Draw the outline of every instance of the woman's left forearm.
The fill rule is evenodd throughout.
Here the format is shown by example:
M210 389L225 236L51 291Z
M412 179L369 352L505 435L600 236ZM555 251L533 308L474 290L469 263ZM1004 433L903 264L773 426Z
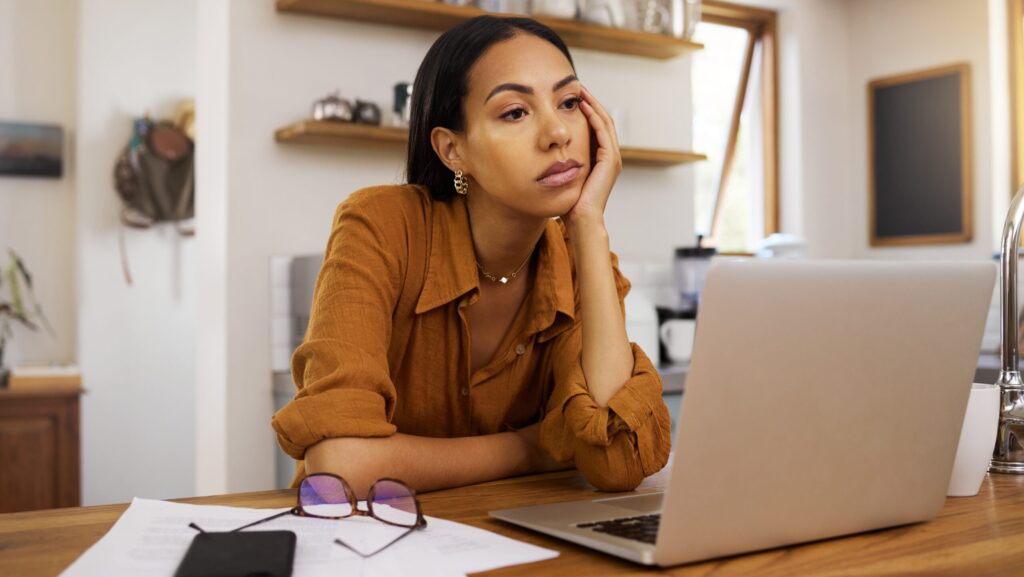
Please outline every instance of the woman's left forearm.
M595 219L583 222L576 220L569 224L580 290L582 335L582 365L588 388L597 405L602 408L632 375L634 361L625 328L625 322L618 295L611 261L608 236L603 219Z

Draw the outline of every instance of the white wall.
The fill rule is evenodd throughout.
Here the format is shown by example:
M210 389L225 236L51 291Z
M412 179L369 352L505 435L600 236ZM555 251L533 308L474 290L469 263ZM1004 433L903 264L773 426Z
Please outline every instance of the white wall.
M849 35L846 3L840 1L818 2L811 0L786 15L797 18L793 26L800 38L795 47L791 41L785 49L798 51L798 95L788 105L782 123L794 122L800 125L789 129L798 131L799 149L786 151L786 164L799 173L800 189L788 198L783 198L787 215L799 217L799 227L808 244L808 257L847 258L853 256L850 239L858 234L850 217L852 199L848 187L854 167L850 163L852 133L857 128L848 124L849 110L854 103L857 90L849 81L845 64L851 47L847 44Z
M990 156L992 196L991 200L992 246L994 250L999 249L1006 215L1011 197L1011 191L1016 192L1017 183L1012 182L1011 169L1011 140L1009 64L1009 48L1007 3L1003 0L988 0L988 40L990 80L989 102L979 102L978 106L988 106L990 115L991 135Z
M74 54L77 46L77 4L63 0L0 0L0 121L58 124L65 130L64 176L59 179L0 177L0 267L7 264L7 249L13 249L23 257L34 277L35 293L55 331L53 336L43 329L36 332L17 326L5 352L5 364L9 366L32 363L69 362L75 360L76 324L74 269L75 205L74 185L76 164L74 155L76 74Z
M196 351L195 436L196 487L199 493L226 493L227 463L227 309L227 270L227 197L229 98L229 4L227 0L206 0L197 4L197 51L203 56L197 61L196 118L197 136L202 135L202 144L196 155L196 210L197 242L206 258L197 258L198 275L202 289L197 295Z
M930 259L989 258L997 246L1007 202L1008 158L1005 16L1005 0L744 0L750 4L779 11L780 59L780 129L782 229L805 237L809 256L838 258ZM867 139L867 83L874 78L963 61L971 63L974 196L974 238L970 244L869 248L868 226Z
M988 0L854 0L849 3L849 69L850 87L853 97L849 121L852 127L849 158L852 169L849 215L857 257L899 259L946 258L987 259L997 246L993 242L993 188L991 103ZM867 95L866 86L871 79L920 70L966 61L971 67L972 133L974 212L974 234L971 243L914 247L869 247L867 235L868 223ZM1007 195L1006 178L999 175L1000 194Z
M201 269L224 271L214 278L204 275L200 292L204 304L225 303L227 314L222 326L203 331L204 345L198 350L199 366L212 367L225 381L201 373L198 404L206 407L205 397L225 405L223 413L200 411L199 462L214 463L219 456L228 461L223 475L201 476L198 488L201 493L265 488L272 485L274 440L268 423L271 414L270 285L269 260L272 255L323 252L335 206L351 192L367 185L402 181L403 150L384 146L314 147L275 144L274 129L307 116L313 100L337 88L345 98L372 99L390 109L392 84L411 80L436 32L276 13L273 0L215 0L220 6L200 10L202 36L229 38L228 54L216 63L201 63L199 93L216 99L206 86L218 82L217 67L227 80L228 117L225 136L207 136L225 144L226 170L216 187L200 182L200 211L211 204L227 233L225 240L199 236ZM625 112L626 144L686 149L690 140L688 72L690 63L684 58L666 63L575 51L579 74L609 108L631 107ZM626 168L608 208L608 220L614 249L627 259L669 260L672 246L689 242L692 232L691 167L662 170ZM227 351L224 360L217 359L214 350Z
M194 495L194 417L196 296L194 240L183 239L166 226L146 231L126 231L126 244L135 284L129 288L123 280L118 249L118 216L121 204L112 187L112 166L130 134L132 117L149 112L157 118L170 113L179 99L194 97L196 58L196 1L81 0L79 21L77 173L74 184L79 198L77 215L79 359L87 392L82 403L83 503L125 502L135 495L162 498Z

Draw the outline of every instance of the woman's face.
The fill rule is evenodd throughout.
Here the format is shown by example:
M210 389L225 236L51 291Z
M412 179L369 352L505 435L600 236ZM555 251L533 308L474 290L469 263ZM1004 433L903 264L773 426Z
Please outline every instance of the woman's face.
M547 41L529 34L520 34L488 49L470 70L467 95L464 101L465 131L455 137L460 141L464 170L474 181L469 193L486 195L487 200L521 214L544 218L566 214L575 204L590 170L590 132L587 119L579 108L581 86L569 62L559 49Z

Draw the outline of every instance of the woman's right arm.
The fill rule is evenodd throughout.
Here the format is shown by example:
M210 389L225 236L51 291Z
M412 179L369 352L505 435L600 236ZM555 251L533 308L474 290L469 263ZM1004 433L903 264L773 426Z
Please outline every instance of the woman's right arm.
M548 458L537 442L536 426L519 431L467 437L449 438L422 437L397 433L387 437L375 438L361 438L349 437L325 439L306 450L306 473L329 472L343 477L362 499L371 484L379 478L388 477L401 480L419 492L429 491L461 486L535 472L550 470L560 467Z

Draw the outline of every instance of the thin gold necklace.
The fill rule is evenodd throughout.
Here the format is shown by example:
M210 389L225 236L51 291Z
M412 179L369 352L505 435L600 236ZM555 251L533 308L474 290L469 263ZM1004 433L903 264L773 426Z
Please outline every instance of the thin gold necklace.
M515 278L523 269L532 257L533 251L531 251L520 265L512 272L499 278L492 274L485 271L479 261L475 261L480 273L487 279L492 282L500 284L506 284Z

